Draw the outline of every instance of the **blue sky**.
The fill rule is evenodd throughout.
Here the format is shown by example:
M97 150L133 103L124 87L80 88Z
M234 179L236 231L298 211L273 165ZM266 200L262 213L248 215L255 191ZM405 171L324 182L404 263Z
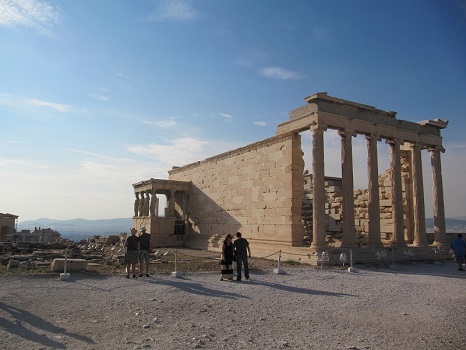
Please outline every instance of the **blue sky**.
M150 178L167 178L172 165L182 165L273 136L279 123L287 121L289 111L304 105L304 97L326 90L329 95L397 112L397 118L414 122L436 118L450 121L443 134L446 153L442 154L446 217L466 216L465 156L466 74L466 1L439 1L419 0L401 1L221 0L123 1L118 0L72 1L0 0L0 212L18 214L21 221L45 217L57 219L131 217L134 198L132 184ZM326 176L340 176L340 144L337 134L330 132L326 134ZM355 186L367 186L365 138L361 136L354 139ZM432 217L430 158L423 153L427 217ZM386 147L382 141L379 146L380 173L389 165ZM308 135L302 134L307 168L311 163Z

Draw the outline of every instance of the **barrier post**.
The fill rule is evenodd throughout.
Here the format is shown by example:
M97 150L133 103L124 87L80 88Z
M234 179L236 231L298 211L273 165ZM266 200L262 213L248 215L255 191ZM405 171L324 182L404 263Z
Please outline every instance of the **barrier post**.
M284 274L284 272L281 268L280 265L281 259L281 255L282 251L280 249L278 252L279 254L278 259L278 263L277 268L273 270L274 273L279 274Z
M177 267L177 251L176 249L174 253L175 255L175 271L171 273L172 277L176 277L177 278L181 277L181 274L178 272Z
M323 269L324 261L329 262L330 260L330 258L328 252L324 251L322 253L321 268L322 269Z
M65 249L64 267L64 272L60 274L60 281L69 280L70 276L70 274L66 272L67 270L67 256L68 256L67 252L68 248L68 243Z
M347 271L351 273L351 272L355 272L358 271L354 268L353 267L353 261L352 250L349 250L350 256L350 266Z

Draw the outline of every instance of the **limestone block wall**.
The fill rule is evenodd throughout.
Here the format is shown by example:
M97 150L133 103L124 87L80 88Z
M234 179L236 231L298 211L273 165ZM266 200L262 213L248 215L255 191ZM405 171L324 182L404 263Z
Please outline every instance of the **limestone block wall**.
M295 132L261 141L211 158L169 171L169 180L192 181L192 186L188 196L189 209L187 214L189 242L193 247L211 249L218 248L224 236L228 233L234 234L239 230L255 250L268 251L284 246L301 245L304 233L301 217L301 207L304 194L304 164L301 146L301 136Z
M337 245L343 234L342 225L342 203L341 178L326 177L325 182L325 187L327 199L326 208L326 221L327 243ZM392 199L392 190L389 170L388 169L378 178L379 192L381 235L382 243L388 244L392 238L393 232ZM406 151L401 151L403 208L405 238L407 243L412 243L414 226L413 219L411 162L410 152ZM355 227L357 236L357 242L362 245L366 245L368 241L369 230L368 195L368 189L356 189L354 193ZM302 207L302 222L305 234L303 242L308 245L312 240L312 175L306 173L305 178L305 195Z

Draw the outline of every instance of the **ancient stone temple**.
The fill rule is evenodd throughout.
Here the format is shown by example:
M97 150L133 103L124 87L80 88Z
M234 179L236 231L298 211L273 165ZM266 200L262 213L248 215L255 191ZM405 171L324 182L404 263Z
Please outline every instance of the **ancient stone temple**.
M398 249L446 245L445 218L440 154L443 152L441 130L449 123L438 119L415 122L398 120L395 112L378 110L374 107L329 96L325 93L318 93L305 98L306 104L290 112L288 121L278 125L276 136L187 165L173 168L169 171L169 180L151 179L134 184L134 227L147 226L157 245L184 246L206 249L217 249L223 237L228 233L242 232L258 256L281 250L309 256L317 252L366 252L389 247ZM435 220L434 242L430 242L426 235L422 159L422 151L429 152L432 166L433 216ZM327 178L325 172L324 136L329 129L336 129L341 139L341 178ZM358 136L367 139L367 189L355 191L353 181L353 162L352 139ZM383 141L389 145L390 168L384 173L379 172L377 143ZM312 159L303 159L300 133L310 130L312 135ZM165 217L159 217L157 194L166 195ZM305 161L313 165L310 175L304 172Z

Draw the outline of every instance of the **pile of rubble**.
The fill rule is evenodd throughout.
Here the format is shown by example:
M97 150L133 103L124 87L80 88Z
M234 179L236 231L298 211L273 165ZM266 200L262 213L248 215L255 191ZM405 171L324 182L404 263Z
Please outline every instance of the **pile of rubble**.
M37 244L22 242L18 243L0 242L0 261L2 265L7 267L8 270L15 269L21 269L28 270L40 268L43 269L49 269L56 272L64 269L65 259L68 271L85 270L89 262L100 263L105 262L110 264L114 264L119 266L123 264L125 251L123 241L117 236L113 236L102 238L97 236L84 240L79 243L68 241L62 243L46 244Z

